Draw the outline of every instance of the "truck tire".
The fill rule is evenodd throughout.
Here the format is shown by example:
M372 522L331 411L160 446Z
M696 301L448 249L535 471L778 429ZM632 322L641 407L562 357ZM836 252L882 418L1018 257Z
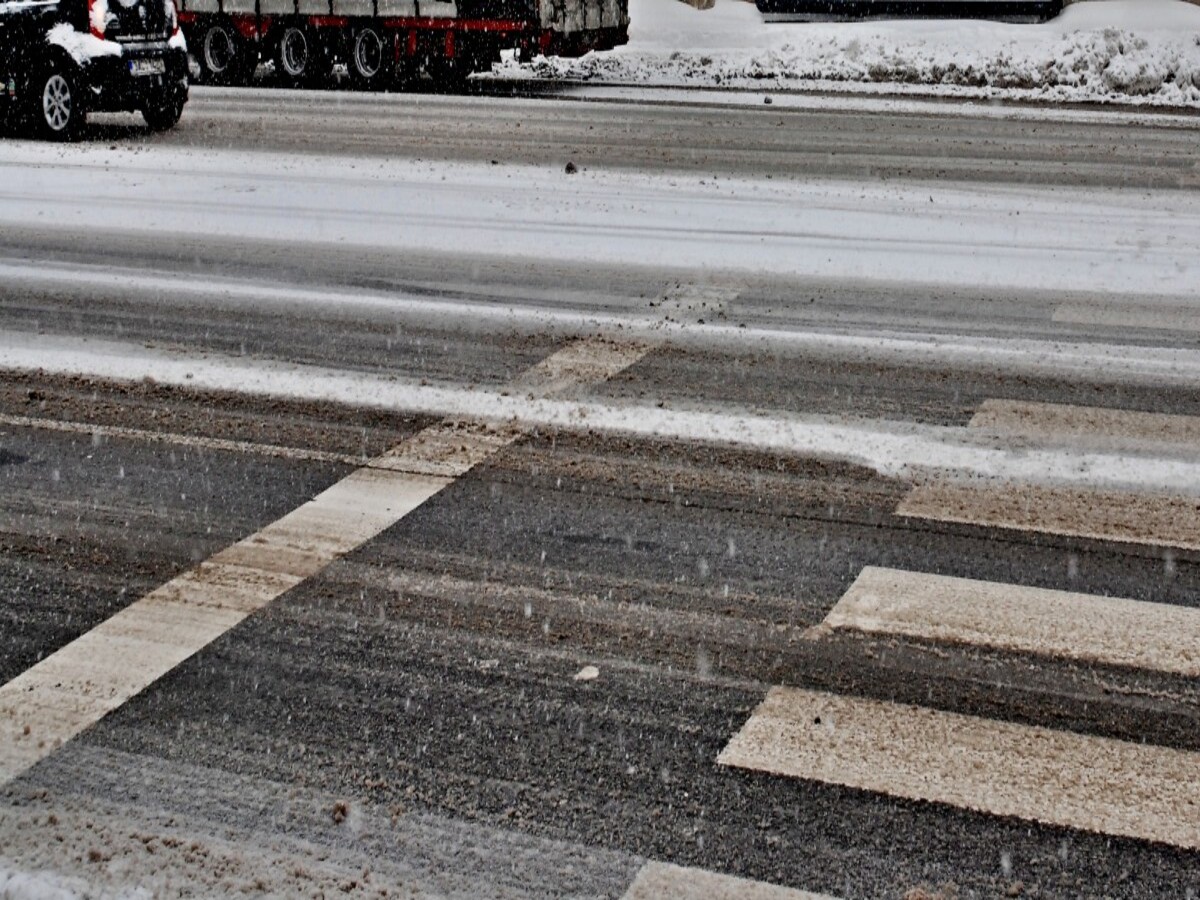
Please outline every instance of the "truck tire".
M372 90L379 89L390 81L394 66L388 40L375 28L369 25L356 28L350 33L349 46L346 56L349 75L353 84L361 89Z
M253 69L250 58L250 50L229 21L216 21L204 27L196 44L196 60L199 70L198 83L214 85L234 86L247 84Z
M165 131L174 127L181 117L184 105L184 99L173 98L163 98L143 108L142 114L149 128L155 132Z
M284 26L275 45L274 62L276 76L281 84L290 87L309 87L319 85L329 80L332 73L332 63L331 56L317 31L308 29L296 24L289 24Z
M33 77L30 84L29 101L26 116L35 134L44 139L60 141L74 140L80 136L86 120L86 109L78 75L73 66L61 58L53 60Z

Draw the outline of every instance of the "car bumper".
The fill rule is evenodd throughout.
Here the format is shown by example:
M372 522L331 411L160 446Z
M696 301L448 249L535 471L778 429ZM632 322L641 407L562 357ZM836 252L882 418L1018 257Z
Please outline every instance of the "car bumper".
M89 93L89 108L96 111L114 111L137 110L149 104L160 104L166 100L185 101L188 93L188 67L186 49L165 45L129 48L120 56L99 57L91 60L84 70ZM162 71L149 74L133 74L133 67L149 62L155 69L154 60L162 60Z

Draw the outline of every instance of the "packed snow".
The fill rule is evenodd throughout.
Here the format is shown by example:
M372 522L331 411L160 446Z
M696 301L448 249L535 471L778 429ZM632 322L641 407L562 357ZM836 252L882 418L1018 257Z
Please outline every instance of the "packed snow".
M496 70L506 77L551 78L597 82L769 89L832 89L1058 101L1111 102L1200 107L1200 7L1181 0L1090 0L1068 6L1058 18L1044 24L1018 24L980 21L873 21L846 23L767 23L753 4L738 0L718 0L712 10L697 10L675 0L630 0L630 43L624 47L575 59L537 58L527 63L508 62Z
M1200 291L1200 267L1192 263L1200 229L1200 195L1190 190L1129 191L1016 184L985 189L954 184L741 178L580 170L574 175L533 165L497 165L148 147L67 147L48 152L40 144L0 143L0 166L20 168L21 179L7 188L0 209L0 229L40 228L48 219L61 228L113 228L185 235L192 239L272 236L276 239L394 249L398 252L438 252L450 247L486 247L491 254L549 262L662 265L695 273L744 272L991 289L1092 292L1099 296L1195 298Z

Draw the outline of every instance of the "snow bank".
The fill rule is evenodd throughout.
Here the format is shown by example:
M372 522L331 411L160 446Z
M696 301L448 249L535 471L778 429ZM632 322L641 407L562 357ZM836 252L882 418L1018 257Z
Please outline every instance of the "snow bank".
M593 53L579 59L538 58L526 64L510 63L497 69L506 77L547 77L636 84L777 88L808 88L901 91L961 96L1068 101L1115 102L1200 107L1200 7L1178 0L1090 0L1069 6L1059 18L1044 24L1013 24L973 21L901 21L842 23L766 23L754 6L741 0L718 0L712 10L699 11L675 0L631 0L631 43L610 53Z

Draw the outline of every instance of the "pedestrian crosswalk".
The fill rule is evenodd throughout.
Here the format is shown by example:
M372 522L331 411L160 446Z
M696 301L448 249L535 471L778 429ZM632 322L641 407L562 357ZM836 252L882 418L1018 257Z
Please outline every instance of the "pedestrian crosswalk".
M720 764L1046 824L1200 850L1200 752L986 718L913 705L780 685L773 687L717 758ZM867 566L831 610L816 635L840 631L996 650L1194 679L1200 676L1200 610L1189 607ZM896 508L899 516L1193 550L1200 549L1200 503L1191 484L1172 496L1013 483L934 481L914 486ZM991 400L983 404L970 426L1028 442L1065 441L1196 455L1200 418Z

